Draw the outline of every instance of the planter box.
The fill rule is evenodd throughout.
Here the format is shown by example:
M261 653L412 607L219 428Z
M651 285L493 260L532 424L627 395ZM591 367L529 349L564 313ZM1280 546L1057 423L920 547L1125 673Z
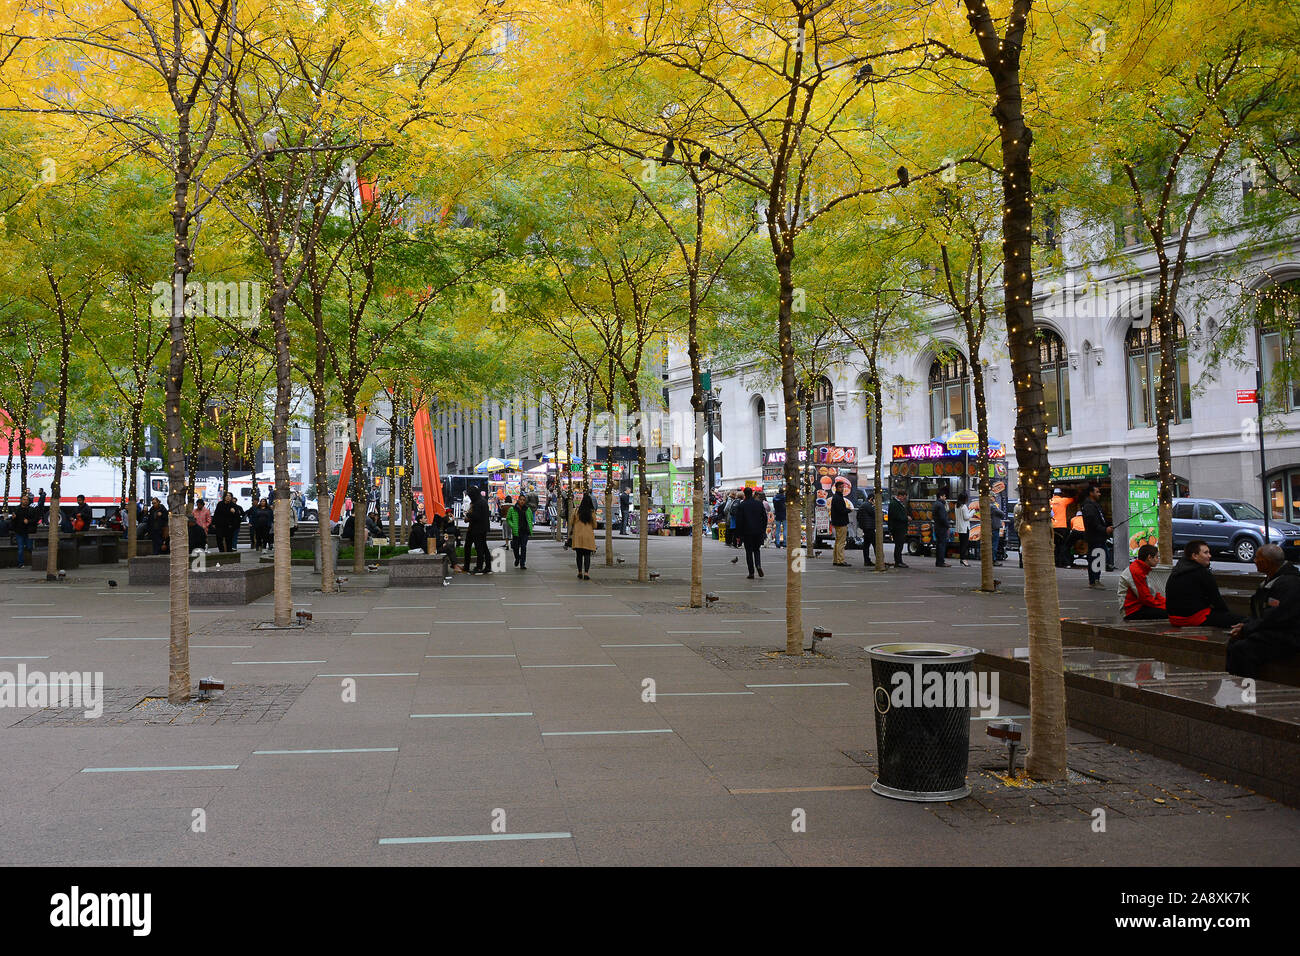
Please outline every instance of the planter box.
M274 591L274 568L268 567L240 567L210 569L204 572L190 571L189 588L191 605L211 606L247 604Z
M442 586L444 579L451 575L449 563L445 555L408 555L399 556L388 560L389 587L421 587Z

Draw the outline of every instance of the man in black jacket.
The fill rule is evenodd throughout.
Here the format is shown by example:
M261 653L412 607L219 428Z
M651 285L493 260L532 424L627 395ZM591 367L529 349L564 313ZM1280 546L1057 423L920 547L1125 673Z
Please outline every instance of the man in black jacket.
M947 548L951 530L951 518L945 489L939 488L932 513L933 533L936 551L936 567L946 567Z
M772 499L774 526L774 547L786 547L787 525L786 499L784 485L781 485Z
M743 499L737 507L737 531L743 540L748 570L748 578L753 579L756 571L759 577L764 577L761 565L761 549L766 537L767 527L767 513L761 502L753 497L754 488L745 486Z
M1113 529L1106 521L1100 505L1100 487L1093 483L1088 486L1082 512L1084 527L1084 535L1088 549L1088 572L1089 588L1102 589L1101 573L1106 561L1106 542Z
M1251 615L1246 621L1231 628L1226 653L1226 670L1235 675L1252 678L1259 677L1262 666L1270 662L1288 659L1300 654L1300 571L1285 560L1285 554L1278 545L1269 544L1260 547L1255 554L1256 568L1267 577L1251 598Z
M894 556L893 563L895 567L902 568L908 567L902 560L903 549L907 540L909 523L907 506L904 501L905 493L898 490L889 504L887 515L889 532L894 543Z
M30 552L34 558L33 537L36 535L39 523L39 512L32 504L32 499L29 492L23 495L20 503L13 513L13 528L17 543L17 568L24 568L24 552Z
M470 496L464 557L464 570L468 573L492 573L487 547L487 538L490 524L488 507L477 487L470 487L469 492ZM476 563L474 569L470 569L470 557L477 548Z
M833 565L845 567L850 566L845 559L845 552L849 515L841 486L837 485L830 500L830 523L834 536Z
M1171 572L1166 587L1166 607L1171 625L1178 627L1192 627L1206 625L1228 629L1246 619L1228 609L1210 569L1211 553L1209 546L1205 541L1197 539L1189 542Z
M874 544L876 522L874 496L864 499L857 512L858 526L863 535L862 549L863 553L863 564L864 568L869 565L871 550Z

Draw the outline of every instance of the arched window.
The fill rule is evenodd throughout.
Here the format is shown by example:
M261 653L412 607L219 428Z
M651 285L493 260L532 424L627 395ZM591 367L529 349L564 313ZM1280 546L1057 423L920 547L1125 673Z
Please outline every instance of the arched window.
M960 353L955 352L934 360L929 373L929 391L931 415L931 434L936 436L967 428L969 424L969 371L965 357Z
M755 454L761 468L763 449L767 447L766 428L766 408L764 399L760 396L754 396L751 402L753 415Z
M834 444L834 429L833 408L834 392L832 384L826 377L819 377L816 382L809 396L812 426L812 444Z
M1135 323L1126 336L1129 428L1151 427L1156 423L1159 388L1161 339L1157 323L1148 318L1144 324ZM1191 392L1185 331L1182 321L1175 319L1174 326L1175 347L1174 396L1171 424L1191 419Z
M1071 431L1071 418L1068 357L1064 343L1060 336L1049 329L1041 329L1038 333L1040 366L1044 392L1044 410L1048 434L1064 435Z
M863 373L858 377L855 389L855 396L858 401L864 427L864 439L860 452L860 456L869 456L874 454L876 449L877 428L879 424L874 405L874 383L867 373Z
M1265 397L1268 405L1287 411L1300 409L1300 334L1300 278L1260 291L1256 315L1260 336L1260 358L1265 386Z

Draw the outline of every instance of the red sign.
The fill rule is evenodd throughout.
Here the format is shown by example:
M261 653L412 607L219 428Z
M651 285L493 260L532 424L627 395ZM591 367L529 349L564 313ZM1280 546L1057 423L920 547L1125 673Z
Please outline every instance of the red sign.
M1257 402L1257 395L1256 390L1250 389L1238 389L1236 393L1236 400L1237 404L1251 404Z

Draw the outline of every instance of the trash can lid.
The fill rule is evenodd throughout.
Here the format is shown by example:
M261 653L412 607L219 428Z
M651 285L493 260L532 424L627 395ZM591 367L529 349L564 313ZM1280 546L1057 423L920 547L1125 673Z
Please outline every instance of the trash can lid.
M949 644L925 642L894 642L875 645L864 648L873 659L909 663L917 663L928 659L946 662L962 662L972 660L981 651L973 647Z

